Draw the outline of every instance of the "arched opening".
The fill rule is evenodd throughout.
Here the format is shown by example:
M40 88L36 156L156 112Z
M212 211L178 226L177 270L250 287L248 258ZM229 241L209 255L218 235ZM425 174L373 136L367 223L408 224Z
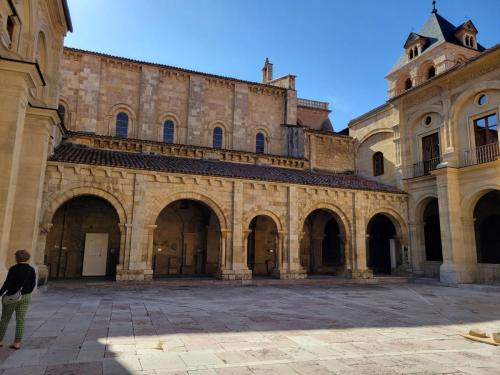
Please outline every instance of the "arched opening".
M477 258L479 263L487 263L500 264L500 190L495 190L487 193L479 199L474 209L476 246L477 252Z
M169 204L160 213L155 223L157 226L154 231L153 242L153 257L152 261L154 276L158 277L187 275L188 276L213 276L219 268L220 230L220 224L217 217L210 207L199 201L187 199L182 199Z
M265 151L265 137L263 133L262 132L258 132L256 135L256 153L263 154Z
M221 149L223 146L223 131L221 127L215 127L213 130L213 138L212 147L217 149Z
M382 152L375 152L373 156L372 165L373 163L373 176L379 176L384 174L384 156Z
M300 245L300 259L302 267L310 274L325 274L338 275L344 271L345 259L345 252L343 238L344 229L340 220L335 214L325 209L317 209L307 216L303 226L303 235Z
M367 227L368 239L367 265L376 274L391 274L392 269L397 267L397 265L402 263L399 248L399 243L395 237L396 235L396 228L390 219L385 215L380 213L373 216L369 222Z
M167 120L164 122L163 129L163 142L166 143L170 144L174 143L175 127L175 123L171 120Z
M432 66L428 68L427 75L427 79L433 78L436 74L436 70L434 66Z
M53 226L47 236L45 262L49 269L49 278L54 279L62 279L77 278L83 276L94 276L114 278L120 254L120 240L119 217L114 207L104 199L90 195L83 195L71 199L60 206L55 213L52 222Z
M412 86L412 82L411 78L407 78L405 81L405 90L407 90L411 88Z
M424 229L425 251L427 261L435 261L442 262L443 258L442 251L441 237L440 226L438 202L437 198L432 198L427 204L423 213Z
M66 108L63 104L59 104L58 107L57 111L59 115L63 125L67 125L65 123L66 112Z
M252 272L252 276L270 276L277 265L277 261L276 256L278 243L277 239L278 231L276 224L270 217L263 215L258 215L250 223L249 227L250 233L248 237L247 248L247 266Z
M128 130L129 116L124 112L119 112L116 117L116 134L115 132L116 137L121 138L127 138L128 136Z

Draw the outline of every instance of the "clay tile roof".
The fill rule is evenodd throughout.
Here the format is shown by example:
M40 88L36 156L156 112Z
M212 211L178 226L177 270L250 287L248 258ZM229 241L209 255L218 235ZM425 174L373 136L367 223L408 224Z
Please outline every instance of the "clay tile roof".
M103 150L67 143L63 143L56 150L49 160L59 162L107 166L163 172L247 179L329 187L386 192L404 194L401 190L351 174L340 174L287 169L276 167L249 165L218 161L213 161L157 155L150 155L138 153Z

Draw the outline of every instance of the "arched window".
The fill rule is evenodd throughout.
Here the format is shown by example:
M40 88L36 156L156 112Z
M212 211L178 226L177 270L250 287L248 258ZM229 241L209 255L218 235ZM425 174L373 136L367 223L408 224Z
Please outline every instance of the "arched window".
M66 108L63 104L59 104L58 107L57 111L61 119L63 125L65 125L65 120Z
M474 38L471 36L469 40L470 46L470 47L474 47Z
M12 47L12 45L14 34L14 29L15 25L13 21L13 17L12 15L7 17L7 31L9 36L10 42L8 43L10 43L9 47Z
M221 149L223 145L223 132L222 128L218 127L215 127L213 130L213 148Z
M383 175L384 173L384 160L383 153L381 152L376 152L373 156L373 175L376 176Z
M258 132L256 135L256 153L263 154L265 151L265 137L263 133L262 132Z
M468 46L470 45L470 41L469 36L465 36L465 45Z
M436 75L436 71L434 66L432 66L428 69L427 74L427 79L429 79L435 76Z
M415 57L418 56L418 48L416 45L414 48L414 55Z
M412 59L414 57L412 48L409 53L409 58Z
M405 82L405 90L407 90L411 88L412 87L412 83L411 78L407 78Z
M128 126L129 118L127 114L123 112L121 112L117 114L116 119L116 137L121 138L127 138L128 136Z
M174 137L175 125L173 121L171 120L167 120L164 122L163 129L163 142L166 143L174 143Z

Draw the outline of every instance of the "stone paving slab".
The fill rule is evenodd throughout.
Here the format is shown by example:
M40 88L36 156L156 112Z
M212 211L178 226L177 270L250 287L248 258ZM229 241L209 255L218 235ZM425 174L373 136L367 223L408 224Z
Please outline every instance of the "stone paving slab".
M53 283L43 296L35 296L29 311L24 346L19 352L0 347L0 375L23 374L43 375L174 374L192 375L309 374L500 374L500 347L467 340L462 335L473 328L500 332L500 290L496 288L455 288L438 285L398 283L391 282L343 285L338 283L275 283L247 286L206 282L188 286L185 282L136 284L84 283ZM14 328L11 324L5 343L12 339Z

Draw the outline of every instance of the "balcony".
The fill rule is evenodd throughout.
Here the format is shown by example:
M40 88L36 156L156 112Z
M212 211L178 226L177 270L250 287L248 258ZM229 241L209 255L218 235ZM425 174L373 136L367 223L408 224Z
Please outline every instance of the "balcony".
M500 156L500 145L498 142L494 142L465 151L464 155L463 166L468 166L486 163L497 160Z
M409 166L405 174L407 178L414 178L429 175L431 171L436 169L441 162L441 156L435 158L418 162Z
M297 101L298 106L300 106L308 108L324 110L329 110L329 104L328 102L324 102L306 99L297 98L298 102Z

